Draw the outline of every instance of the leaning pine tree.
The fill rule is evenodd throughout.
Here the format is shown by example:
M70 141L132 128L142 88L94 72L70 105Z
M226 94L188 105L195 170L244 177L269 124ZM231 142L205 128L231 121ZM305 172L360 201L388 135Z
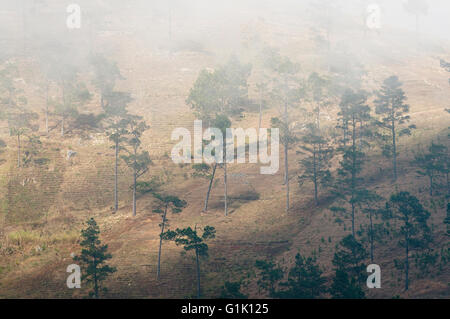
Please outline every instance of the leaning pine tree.
M107 253L108 245L101 245L101 241L99 239L100 230L94 218L90 218L87 222L87 228L81 231L82 240L80 244L82 248L80 255L74 257L74 260L82 263L84 269L83 270L82 281L86 280L87 283L91 283L93 286L93 290L89 292L89 297L98 298L100 297L100 290L104 293L108 290L104 287L101 287L101 283L111 274L115 272L115 268L105 264L107 260L112 258L111 254Z

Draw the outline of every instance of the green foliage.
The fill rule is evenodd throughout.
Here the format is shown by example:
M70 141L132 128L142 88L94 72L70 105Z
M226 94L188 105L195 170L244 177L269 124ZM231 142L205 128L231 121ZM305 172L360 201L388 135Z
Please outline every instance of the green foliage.
M276 292L275 296L280 298L299 299L311 299L320 298L327 290L325 285L327 280L322 275L322 271L317 263L315 257L304 257L299 254L297 254L295 258L295 266L289 270L287 281L280 283L280 291Z
M108 245L101 245L101 241L99 239L100 230L94 218L90 218L87 222L87 227L81 231L82 240L80 244L82 248L80 255L74 257L74 260L82 263L83 270L82 281L93 284L93 290L89 293L89 297L100 298L100 290L104 293L106 292L106 288L102 287L102 283L108 276L116 271L115 268L105 264L106 261L112 258L111 254L107 253Z
M337 172L336 182L333 186L333 192L339 199L339 201L348 203L351 207L352 233L355 237L355 218L356 208L367 199L368 193L363 186L363 179L361 175L365 158L365 154L362 149L367 145L364 142L364 137L369 135L370 130L364 124L370 120L370 109L367 103L367 94L363 91L355 92L349 89L344 94L341 100L340 107L339 118L343 132L342 140L343 144L339 149L343 154ZM347 146L348 140L350 142Z
M398 192L400 193L393 194L390 199L386 204L386 209L387 211L386 218L393 219L399 222L399 228L396 234L398 238L398 242L400 246L405 248L405 258L400 269L404 271L405 275L405 290L408 290L409 286L409 251L422 250L428 247L429 243L432 241L431 232L427 224L428 219L430 215L428 211L426 211L418 199L414 196L407 192Z
M255 267L259 270L258 279L257 283L260 290L265 290L269 295L269 297L274 297L276 294L275 286L277 282L283 278L284 273L282 269L270 261L256 260Z
M355 239L351 234L342 239L332 261L335 268L335 274L330 291L331 294L334 299L360 299L365 297L365 293L362 289L362 286L365 280L365 272L366 266L363 261L367 258L367 253L362 244Z
M154 198L158 200L158 205L153 211L157 213L162 213L169 208L172 210L172 213L179 213L187 206L187 202L175 196L171 195L166 195L153 192L152 194Z
M384 80L380 90L377 93L377 97L374 102L376 107L376 113L381 116L380 120L376 121L376 123L381 130L377 135L383 143L383 154L389 158L393 158L394 162L394 179L397 179L396 159L397 155L397 139L404 135L410 135L412 130L417 127L414 125L405 126L410 120L410 116L406 114L409 112L409 106L405 102L407 98L402 88L402 84L399 80L397 76L392 76Z
M302 186L306 180L313 183L314 187L314 194L316 205L318 204L318 191L319 187L326 188L332 185L333 178L330 171L331 163L330 161L334 154L334 151L328 140L321 134L316 125L310 124L307 127L307 133L300 138L302 145L300 146L301 150L297 153L308 155L300 161L303 169L302 174L298 176L299 185Z
M174 231L169 230L160 236L165 240L174 241L177 246L183 246L184 250L187 251L195 250L199 256L208 257L208 245L204 242L215 237L215 228L211 226L205 226L203 229L203 233L200 237L196 229L189 227L182 229L178 229L178 228Z
M241 282L228 282L228 281L224 283L224 285L221 290L221 295L220 293L219 299L247 299L248 297L240 291L241 287Z
M130 137L127 140L128 144L131 148L131 150L126 150L128 153L128 155L123 155L122 158L126 163L129 167L133 169L134 174L137 178L139 177L148 171L148 167L152 162L149 155L147 151L138 152L141 145L141 135L150 127L143 121L132 120L126 123L129 125L128 133Z
M192 174L193 177L200 177L205 178L209 180L212 178L212 166L205 163L201 163L199 164L194 164L193 163L192 168L194 171Z
M194 229L189 227L182 229L178 229L178 228L174 231L169 230L166 232L160 234L161 239L164 240L174 241L177 246L183 246L185 252L193 250L195 252L197 271L197 296L199 299L201 295L200 274L200 257L208 257L208 245L205 243L207 240L215 238L216 231L214 227L210 226L206 226L203 228L203 232L201 236L198 234L196 226Z
M163 184L159 178L155 176L154 176L148 181L140 181L136 182L136 191L141 194L153 193L154 192L158 191L159 189Z
M430 195L433 196L433 191L437 185L437 179L444 178L448 176L449 170L449 165L450 161L447 147L443 145L432 143L428 148L428 152L424 153L416 154L413 164L420 169L417 172L419 176L425 176L429 178Z
M430 214L422 205L416 197L407 192L398 192L400 193L393 194L387 203L388 217L390 219L395 219L401 222L398 234L401 238L399 242L401 246L409 245L410 249L426 247L430 240L430 230L427 223L430 216Z
M27 148L24 150L23 155L22 161L24 166L27 166L33 163L33 164L44 165L49 162L49 159L43 158L37 158L37 157L42 149L42 143L39 136L37 135L31 135L33 136L28 136L28 143Z
M450 236L450 203L447 203L447 212L445 220L444 219L444 224L446 224L446 235L449 236Z

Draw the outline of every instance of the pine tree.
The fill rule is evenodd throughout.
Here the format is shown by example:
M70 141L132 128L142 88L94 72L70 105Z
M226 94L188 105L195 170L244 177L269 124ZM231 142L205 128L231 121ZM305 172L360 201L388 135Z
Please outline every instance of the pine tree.
M209 182L208 188L206 196L204 203L203 212L205 212L208 210L208 206L210 194L212 188L215 175L218 164L219 163L214 163L211 165L209 165L205 163L199 163L201 164L196 164L192 165L194 172L192 175L194 177L199 177L206 178Z
M13 79L19 75L18 67L14 64L8 64L0 70L0 100L4 107L1 112L2 117L6 117L9 126L10 136L16 137L17 143L17 167L20 168L22 161L22 156L21 152L22 148L22 136L31 132L35 132L40 128L36 122L38 118L38 114L28 109L27 106L28 102L22 89L16 87Z
M374 218L383 214L383 210L379 208L379 204L383 198L377 194L373 191L365 189L361 189L357 194L356 203L363 213L367 214L370 223L361 229L366 232L369 244L370 254L370 260L372 264L374 261L374 253L375 241L380 240L383 234L386 230L383 223L374 223Z
M255 266L259 271L259 278L257 283L260 290L264 290L268 293L269 297L275 297L277 293L276 290L276 286L277 282L283 278L284 274L283 269L279 267L274 263L270 261L256 260L255 262Z
M392 76L384 80L380 90L377 93L377 98L375 101L376 109L376 113L380 115L381 119L377 123L382 130L385 130L380 135L381 140L385 143L383 147L383 154L387 157L393 159L393 173L394 181L396 181L398 175L397 170L398 138L402 136L411 134L411 130L416 128L415 124L404 127L404 124L410 121L410 116L406 114L409 112L409 105L405 104L407 98L402 88L401 89L402 84L399 80L397 76Z
M227 162L226 141L227 143L226 129L231 127L231 121L226 115L222 114L218 114L213 122L213 126L221 130L223 138L223 161L222 166L224 170L224 213L226 217L228 214L228 181L227 166ZM207 198L208 200L210 192L214 176L210 179L210 184L208 189ZM205 201L205 207L207 207L207 203Z
M446 164L448 163L448 153L447 149L444 145L432 143L428 148L428 153L417 154L414 159L413 164L420 169L416 171L420 176L424 176L428 177L429 181L429 186L430 196L433 196L433 191L437 185L436 180L441 177L447 179L447 189L448 187L448 168Z
M116 271L115 268L105 264L106 261L112 258L111 254L107 253L108 245L101 245L101 241L99 239L100 230L94 218L90 218L87 222L87 227L81 231L82 240L80 244L82 248L80 255L74 257L74 260L82 263L83 270L82 281L93 284L93 291L89 292L89 297L98 298L100 297L100 292L104 293L108 290L102 286L102 282L107 279L108 276Z
M292 106L298 105L300 101L305 95L305 88L300 85L297 75L300 69L299 65L291 61L288 57L282 56L277 52L271 52L266 62L267 65L275 75L272 86L271 99L278 105L280 113L280 117L271 118L272 127L280 129L280 141L284 149L284 184L286 188L286 213L290 208L290 193L289 154L289 150L293 144L298 140L291 128L292 120L290 114Z
M317 128L315 124L308 124L306 134L299 138L302 143L301 149L298 153L303 154L307 154L307 157L302 159L300 162L303 168L302 174L298 176L298 180L301 187L307 179L313 183L314 191L314 197L315 205L318 205L319 186L323 188L331 186L332 180L332 176L330 170L330 160L333 156L334 151L328 140L322 136Z
M287 281L279 283L280 291L276 292L275 295L280 298L297 299L311 299L320 298L327 290L325 285L326 283L326 278L322 276L322 271L317 263L315 258L311 257L304 257L298 253L295 258L295 264L289 271Z
M363 136L367 135L367 126L362 125L370 120L370 107L366 104L367 98L366 93L362 91L356 92L352 90L347 90L343 96L340 105L341 110L339 113L340 118L345 118L349 125L350 144L339 148L343 155L338 170L333 192L338 196L340 201L344 201L351 206L352 235L355 236L355 215L358 203L363 200L362 194L364 193L363 182L361 175L365 158L365 154L363 150L364 143L362 141ZM339 207L340 211L345 211L345 207ZM345 135L343 139L347 138Z
M400 222L398 231L399 243L405 250L405 254L404 261L401 267L405 275L405 290L409 290L409 275L410 269L409 256L411 251L425 248L431 240L430 234L430 230L427 224L428 219L430 215L428 211L426 211L418 199L414 196L407 192L398 192L400 193L393 194L390 199L386 204L387 212L387 218L396 220Z
M127 141L129 146L130 146L131 150L126 150L129 154L121 156L128 166L132 169L133 173L133 183L132 187L133 191L133 200L132 212L133 216L136 216L136 192L137 180L144 174L148 171L148 168L152 161L151 160L148 151L140 151L141 145L141 135L150 127L143 121L132 120L128 122L129 127L128 131L130 136Z
M355 239L351 234L342 239L332 261L335 268L335 274L330 291L331 294L334 299L360 299L365 297L365 293L362 289L362 286L365 280L365 272L366 266L363 261L367 258L367 253L362 244Z
M38 114L34 112L27 111L27 110L17 106L16 109L12 110L8 115L8 125L10 129L10 135L15 137L17 140L17 165L20 169L23 160L21 152L22 146L22 136L30 132L36 132L38 129L38 124L35 124L38 118Z
M450 203L447 203L447 214L445 220L444 219L444 224L446 224L446 235L449 236L450 236Z
M132 100L130 94L126 92L113 91L105 93L103 103L103 120L105 123L105 132L109 139L113 144L112 149L113 147L115 155L114 174L114 212L117 212L118 208L118 168L120 151L126 149L121 145L127 141L127 135L129 134L128 127L131 121L140 119L140 117L130 115L127 110L127 106Z
M219 299L247 299L248 297L240 291L241 287L241 282L228 282L227 280L222 288L221 295L220 293Z
M265 94L268 88L268 86L266 82L261 82L256 85L259 95L259 109L258 128L258 135L262 126L262 122L263 106L265 102L264 97Z
M308 81L308 88L311 93L312 101L314 105L313 113L315 114L315 120L317 128L320 132L321 127L320 124L320 119L321 111L332 103L330 100L332 95L331 82L328 78L319 75L318 73L314 72L309 76Z
M167 213L168 209L172 209L171 210L173 214L177 214L181 212L183 208L187 205L186 201L182 200L176 196L160 194L158 193L153 193L153 195L158 202L157 207L152 211L159 214L160 214L162 219L160 226L161 230L160 235L160 239L158 256L157 271L157 281L160 277L160 270L161 258L163 234L168 222Z
M178 228L174 231L169 230L161 235L161 238L164 240L174 241L178 245L182 245L185 251L189 251L194 250L195 254L196 261L197 279L197 298L201 298L200 267L200 257L208 257L208 245L205 243L207 240L215 238L216 231L214 227L210 226L206 226L203 228L203 232L201 236L198 233L196 227L193 229L189 227L182 229L178 229Z

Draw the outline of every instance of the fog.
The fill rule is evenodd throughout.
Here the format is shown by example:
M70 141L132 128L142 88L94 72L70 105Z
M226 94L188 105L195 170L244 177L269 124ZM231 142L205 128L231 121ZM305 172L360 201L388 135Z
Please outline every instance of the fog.
M338 32L344 25L356 30L364 28L362 23L367 17L367 8L375 3L380 9L380 33L392 28L405 31L413 38L416 27L416 17L405 10L405 0L375 0L371 1L363 0L330 1L324 0L281 0L212 1L200 0L174 0L168 1L156 0L106 1L80 0L74 3L81 7L81 29L68 31L66 20L69 15L66 10L70 2L50 0L0 0L0 36L4 54L9 45L16 45L22 39L27 38L32 48L49 40L65 40L76 35L95 36L109 32L131 32L141 40L160 44L168 38L178 41L187 40L208 40L209 36L227 35L227 37L238 37L243 25L259 19L273 24L289 26L309 24L313 26L318 23L316 7L329 8L321 14L328 15L332 22L330 26L332 32ZM449 28L450 2L443 0L428 0L428 11L418 17L421 36L425 38L450 39Z

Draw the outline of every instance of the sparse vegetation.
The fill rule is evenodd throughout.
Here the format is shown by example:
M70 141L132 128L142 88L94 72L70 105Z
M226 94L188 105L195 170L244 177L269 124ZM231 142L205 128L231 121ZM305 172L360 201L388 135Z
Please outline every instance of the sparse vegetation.
M187 297L254 298L448 298L449 224L449 90L450 52L444 36L419 37L420 17L427 13L435 17L424 1L406 1L403 9L416 18L417 33L385 23L380 30L367 26L367 2L325 0L277 5L276 15L246 1L235 5L225 21L212 9L204 16L202 0L195 6L177 1L169 6L176 22L151 0L134 5L94 0L82 4L83 28L69 31L62 18L66 11L51 1L24 1L20 11L12 0L5 0L0 15L0 298L81 298L88 286L93 298L183 298ZM260 174L265 154L258 154L258 163L200 162L189 152L190 163L173 163L171 130L184 127L193 143L207 152L216 141L205 129L219 128L225 142L227 128L257 129L280 138L279 170L273 175ZM66 268L82 245L74 261L82 263L82 290L65 288ZM382 267L382 289L370 289L365 285L368 263ZM252 133L245 136L245 160L266 147L262 141L250 142ZM201 118L204 131L193 131L192 122ZM225 159L230 149L210 152ZM275 154L272 140L266 151ZM161 34L169 25L169 35ZM360 19L365 11L363 29Z

